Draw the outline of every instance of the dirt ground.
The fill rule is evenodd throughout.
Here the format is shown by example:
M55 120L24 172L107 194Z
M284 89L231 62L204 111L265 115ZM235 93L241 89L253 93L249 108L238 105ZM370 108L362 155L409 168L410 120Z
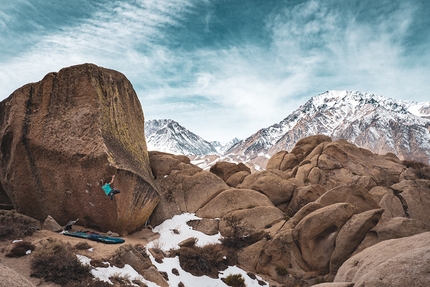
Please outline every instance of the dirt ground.
M35 232L32 236L21 238L16 238L16 240L20 240L28 241L34 244L36 247L40 245L43 240L50 238L60 239L71 244L73 246L80 242L87 242L93 249L92 251L86 250L79 250L78 253L93 259L109 259L121 245L121 244L106 244L85 239L73 237L50 231L44 230L40 230ZM61 286L50 282L45 282L44 280L30 276L30 263L32 256L32 254L17 258L10 258L5 256L13 246L13 240L9 240L7 241L0 241L0 263L14 270L26 278L36 286ZM145 245L149 242L159 237L159 235L155 233L154 234L150 228L145 228L128 236L120 237L126 240L123 244L140 244ZM73 225L73 231L86 230L92 230L81 226Z

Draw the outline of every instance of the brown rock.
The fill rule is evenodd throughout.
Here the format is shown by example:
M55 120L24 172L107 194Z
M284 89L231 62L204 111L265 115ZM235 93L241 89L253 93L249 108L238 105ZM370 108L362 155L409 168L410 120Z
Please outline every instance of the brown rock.
M327 206L336 203L343 202L347 202L355 206L357 210L357 213L363 212L369 210L376 209L380 208L380 207L366 189L359 186L340 186L330 190L325 193L319 198L315 201L324 206Z
M286 151L279 151L274 155L270 158L266 166L266 169L277 169L283 171L285 171L291 169L299 164L299 162L296 155L291 153L289 153Z
M257 206L259 207L247 208L249 209L236 210L224 215L220 222L219 226L220 234L226 237L237 236L248 236L258 232L259 231L269 227L273 224L280 221L284 219L284 215L280 210L275 207L271 206Z
M186 206L188 212L194 213L208 202L217 195L228 188L225 183L218 177L211 173L206 171L202 171L192 176L185 178L182 183L182 187L184 192L184 197Z
M226 182L228 185L235 188L236 187L240 184L242 183L246 176L248 176L250 173L246 171L240 171L231 175Z
M392 186L393 191L397 192L399 197L403 198L405 202L404 208L407 209L408 214L410 218L419 220L423 222L430 222L430 214L429 210L430 202L430 180L420 179L414 180L405 180L399 183Z
M291 153L296 155L299 160L300 161L304 159L307 155L311 153L313 149L319 145L321 143L326 142L330 142L332 141L330 137L323 135L314 135L316 136L312 136L304 138L298 141L295 146L291 152Z
M354 214L355 210L354 206L348 203L337 203L316 210L308 215L299 222L293 231L294 240L298 243L303 259L311 270L327 274L329 271L329 264L335 245L336 236L341 228L350 218Z
M374 227L379 221L384 210L382 209L376 209L353 215L349 221L341 228L336 239L335 248L332 254L330 262L330 273L335 275L340 266L349 258L360 244L365 237L368 231Z
M250 168L245 165L242 163L237 164L229 162L218 162L210 168L210 172L218 176L223 180L226 182L230 177L231 176L236 173L242 171L246 171L249 175L251 172Z
M259 260L259 256L255 256L265 250L266 240L263 239L239 251L237 257L238 263L243 269L255 272L255 267L258 263Z
M430 227L426 224L422 222L417 220L400 217L395 217L383 222L382 221L372 229L370 230L364 239L356 250L354 254L358 253L365 249L382 241L410 236L428 231L430 230Z
M267 174L269 175L259 177L256 182L252 183L251 189L253 189L263 193L271 200L274 205L278 205L290 200L293 193L296 187L296 186L292 181L284 179L274 174Z
M313 212L318 209L322 208L323 206L319 203L315 202L311 202L302 207L296 214L295 212L294 216L288 221L294 225L296 225L304 218L309 214Z
M220 218L229 213L236 210L242 209L246 209L255 207L260 206L266 206L273 207L273 203L264 195L254 190L246 189L227 189L219 194L199 210L196 213L197 216L204 218Z
M214 235L218 233L219 231L219 219L214 219L204 218L200 220L191 220L186 223L194 229L192 230L196 230L208 235Z
M333 160L334 160L351 173L349 176L337 178L338 176L343 175L332 171L330 179L334 181L339 181L344 184L346 184L345 179L351 179L355 180L354 184L363 176L370 176L374 181L373 186L379 185L382 186L390 186L398 181L400 175L406 167L400 163L394 161L389 157L374 154L368 150L356 146L344 140L337 140L337 141L330 143L325 146L321 156L324 155L328 156Z
M217 195L228 188L227 184L219 177L207 171L204 171L199 168L187 167L184 164L184 169L174 170L167 176L157 179L156 182L161 193L162 199L151 215L151 224L155 226L161 223L165 220L171 218L175 215L187 212L194 213L209 202Z
M42 227L43 229L51 231L56 232L62 231L64 229L55 221L56 220L49 215L48 215L44 222Z
M177 169L181 169L181 163L190 164L190 160L188 157L181 155L175 155L167 153L156 151L149 151L149 157L151 169L155 179L169 175L171 171ZM193 168L190 165L189 168Z
M378 186L379 187L372 188L369 192L374 198L378 203L383 210L384 208L384 212L382 215L381 221L384 221L394 217L406 217L402 204L398 197L394 195L393 191L389 188Z
M388 286L392 287L415 286L430 286L430 233L426 232L420 234L404 238L384 241L366 249L347 260L340 268L333 282L352 282L356 286Z
M159 200L159 196L155 187L149 163L144 132L144 117L139 101L130 83L122 73L89 64L85 64L62 69L57 73L49 73L40 82L28 84L18 89L8 98L0 103L0 138L1 146L0 169L0 183L17 211L43 221L50 214L62 225L66 224L70 218L80 218L80 223L103 231L114 230L120 233L131 232L141 227L149 217ZM108 179L116 173L115 187L122 192L112 201L104 193L99 184L100 179Z
M328 170L339 169L343 167L341 163L339 161L327 154L322 154L318 159L318 167L324 170Z
M166 280L154 266L151 266L151 267L145 270L142 275L143 275L143 277L149 281L153 282L158 285L156 286L164 287L168 287L170 286Z
M35 287L35 285L33 284L23 276L12 269L1 264L0 265L0 276L1 280L0 285L2 287Z
M310 186L305 186L296 188L294 192L289 205L288 204L289 215L293 215L298 211L304 206L307 204L316 200L327 191L326 190L325 188L319 185L308 185Z
M280 170L280 166L283 159L284 159L285 155L289 154L288 151L283 150L274 154L268 161L266 165L266 169L276 169Z
M290 179L290 173L286 171L282 171L274 169L270 169L272 170L267 170L254 172L244 178L243 182L236 187L238 188L247 189L251 189L251 188L256 181L261 177L270 176L276 176L285 179ZM296 182L293 183L296 184Z

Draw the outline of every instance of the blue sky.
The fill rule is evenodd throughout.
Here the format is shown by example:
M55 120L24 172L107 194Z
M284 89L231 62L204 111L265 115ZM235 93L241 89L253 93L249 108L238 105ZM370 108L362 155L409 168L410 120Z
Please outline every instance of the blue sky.
M243 139L260 129L280 121L311 97L328 90L357 90L405 100L430 101L430 0L303 0L136 0L132 1L86 0L0 0L0 101L22 85L41 80L45 74L72 65L89 62L124 73L132 83L140 99L146 119L171 118L207 140L227 141L235 137Z

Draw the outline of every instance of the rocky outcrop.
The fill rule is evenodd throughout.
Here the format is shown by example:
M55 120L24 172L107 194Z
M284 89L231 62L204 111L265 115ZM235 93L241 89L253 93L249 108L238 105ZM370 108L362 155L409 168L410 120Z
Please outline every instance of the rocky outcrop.
M251 169L242 163L237 164L228 162L217 162L211 167L209 171L220 177L222 179L230 186L235 187L242 182L245 177L251 173Z
M17 211L43 221L49 214L64 226L69 220L79 218L81 224L104 231L112 230L121 233L134 231L143 225L159 201L159 195L155 186L149 163L144 134L144 117L139 101L131 84L123 74L91 64L85 64L62 69L57 73L49 73L40 82L28 84L18 89L8 98L0 103L0 194L5 194ZM114 173L116 177L114 186L122 192L113 201L106 196L100 186L100 179L109 180Z
M203 170L189 163L181 157L165 153L155 152L150 152L150 162L156 176L156 183L159 189L162 199L151 215L151 224L154 226L159 224L175 215L186 212L195 213L212 199L225 190L229 188L227 184L219 177L212 173Z
M426 232L414 236L384 241L366 249L354 256L348 259L340 268L334 280L335 283L347 282L354 283L354 286L391 286L395 287L408 286L429 286L430 282L430 233Z
M269 169L248 174L233 188L226 183L235 175L241 172L235 164L220 164L210 172L206 172L188 162L186 158L160 153L150 153L151 166L163 198L151 217L152 224L156 225L176 214L191 212L207 221L209 225L201 229L210 235L219 231L224 237L239 238L256 236L257 241L237 252L238 264L247 271L257 273L281 284L309 286L317 282L333 280L337 272L350 257L382 241L429 231L429 227L425 223L428 213L424 206L428 203L427 194L429 185L425 165L402 162L392 154L377 155L342 140L334 141L324 135L302 139L291 152L280 152L271 160ZM352 282L338 282L337 286L351 286Z
M24 277L12 269L1 264L0 265L0 277L1 279L0 286L9 287L34 287L36 286Z

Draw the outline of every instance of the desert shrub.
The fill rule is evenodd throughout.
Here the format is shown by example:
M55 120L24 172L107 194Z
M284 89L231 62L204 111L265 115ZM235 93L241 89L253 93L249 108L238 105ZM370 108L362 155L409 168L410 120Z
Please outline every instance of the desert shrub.
M179 257L180 264L183 269L188 272L196 276L201 276L206 275L213 278L217 278L219 271L224 270L230 265L235 265L235 260L228 251L227 249L223 248L223 246L219 244L211 244L203 247L182 247L178 250L174 251L172 255Z
M26 241L23 241L15 243L13 247L6 256L9 257L21 257L27 255L27 251L29 250L33 251L35 248L35 246L30 242Z
M51 281L57 284L64 286L71 282L79 282L87 279L91 277L90 272L90 267L82 264L81 263L73 252L71 246L60 240L49 239L34 251L34 256L31 261L31 276L33 277L42 278L47 281Z
M237 251L255 243L256 242L262 239L267 235L264 231L259 231L261 232L254 233L248 236L237 236L225 237L221 239L221 242L224 247L230 248Z
M113 286L109 283L98 279L94 279L88 278L88 279L81 281L72 281L66 284L65 287L109 287Z
M24 215L17 213L13 210L12 211L6 210L0 210L0 241L5 240L14 239L27 236L31 236L35 231L39 229L38 226L39 225L38 221L34 219Z
M226 285L234 287L245 287L245 281L241 274L230 274L232 275L228 275L226 278L222 278L222 280Z
M76 249L81 250L86 250L92 248L92 247L89 243L85 242L80 242L76 244L75 247Z
M91 259L90 261L90 265L97 268L98 267L100 267L105 268L109 266L110 265L106 262L101 261L103 260L97 259Z
M277 266L275 269L278 275L283 276L287 275L288 273L287 269L285 267Z
M127 275L116 273L109 277L109 278L112 283L114 283L114 285L119 285L120 287L124 287L133 286L130 280L130 277Z

